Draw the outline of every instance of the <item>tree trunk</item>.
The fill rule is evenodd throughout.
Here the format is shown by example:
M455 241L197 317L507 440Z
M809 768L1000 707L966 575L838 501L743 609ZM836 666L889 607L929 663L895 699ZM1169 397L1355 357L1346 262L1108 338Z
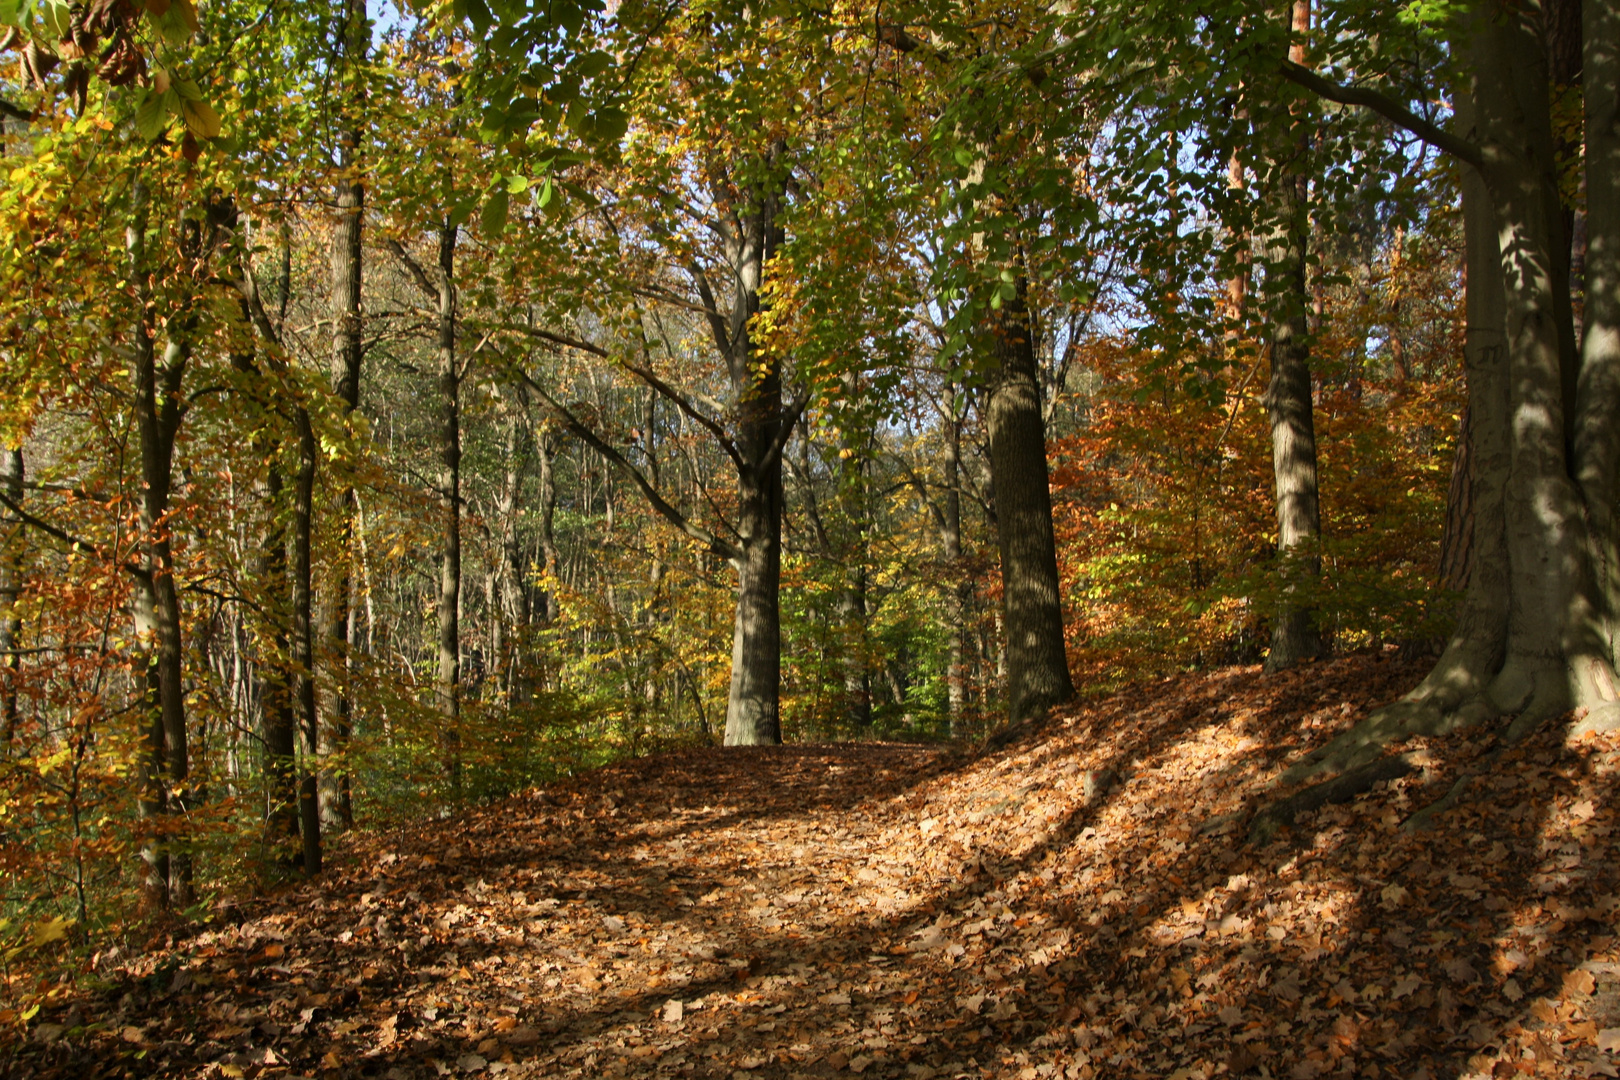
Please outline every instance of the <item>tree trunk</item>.
M456 291L454 281L454 260L458 228L447 224L439 235L439 303L438 366L441 418L440 443L440 499L443 543L438 604L438 650L437 701L440 714L443 765L453 793L459 794L461 779L460 742L460 707L461 677L459 608L462 580L461 553L461 498L460 475L461 449L459 376L456 352Z
M21 524L17 523L13 532L10 516L0 515L0 524L8 527L8 534L0 538L0 759L8 757L19 726L20 716L20 657L18 653L22 623L19 605L24 585L23 547L20 535ZM23 498L24 462L22 447L0 448L0 482L11 501L20 505Z
M755 203L738 217L728 245L735 290L729 324L715 335L727 361L738 418L736 448L741 461L737 476L739 556L734 562L738 586L725 738L727 746L780 743L780 568L783 497L782 456L785 440L780 359L756 354L749 331L749 319L761 309L759 293L766 265L783 239L778 218L780 188L754 193Z
M337 219L333 229L331 263L331 303L333 323L331 374L333 390L346 414L358 407L363 356L362 296L364 191L358 154L363 136L360 113L363 102L356 71L365 63L371 34L363 0L345 0L342 45L346 78L352 80L338 147ZM357 503L353 488L345 485L340 494L339 547L323 633L335 672L331 693L331 714L328 733L331 749L342 755L351 734L350 648L353 632L351 551ZM353 825L351 782L346 772L321 773L321 814L329 826L346 828Z
M947 686L950 732L953 737L961 736L967 700L966 656L967 650L967 613L971 602L972 584L967 578L962 562L961 463L961 423L957 406L958 391L956 383L947 381L942 404L942 417L944 425L943 467L944 493L941 541L950 581L949 613L951 621L948 651Z
M310 877L319 873L322 865L321 818L317 784L320 755L320 729L315 676L313 588L311 557L314 489L318 459L318 446L307 410L300 403L294 411L298 443L298 469L294 481L292 639L298 718L303 737L304 767L298 798L304 870Z
M1620 466L1620 435L1616 415L1620 410L1620 4L1612 0L1582 0L1584 55L1582 80L1584 96L1586 183L1586 242L1582 347L1574 444L1580 485L1588 517L1598 613L1611 664L1616 662L1616 624L1620 617L1620 538L1615 534L1616 471Z
M498 579L499 607L491 613L495 627L506 626L501 647L493 650L494 662L500 665L500 684L509 705L527 701L532 680L524 669L527 628L531 618L532 594L526 571L522 540L518 528L518 515L531 441L527 392L520 384L514 391L516 401L511 404L505 450L505 469L499 504L501 520L501 547Z
M149 191L141 179L134 184L131 221L126 234L132 281L144 306L135 323L131 356L132 403L139 445L141 492L138 508L141 571L136 580L136 631L151 643L146 646L147 769L145 809L152 813L186 812L189 773L180 606L175 581L169 521L175 443L184 414L180 391L190 352L185 333L192 320L183 311L171 319L170 335L159 363L148 304L150 272L146 254ZM161 841L151 843L144 854L147 865L146 899L158 909L191 902L190 859L181 837L180 851ZM197 255L196 221L184 221L180 245L182 252Z
M1075 696L1067 662L1039 383L1024 278L1018 277L1014 295L993 312L989 328L996 369L986 410L1003 586L1004 632L1009 714L1013 724Z
M1274 220L1267 278L1267 300L1270 311L1271 378L1265 396L1271 429L1278 536L1277 547L1282 583L1265 670L1275 673L1322 654L1323 642L1315 622L1311 597L1321 573L1317 464L1308 342L1309 283L1306 246L1309 232L1309 135L1307 115L1296 109L1291 125L1289 159L1275 165L1272 195ZM1293 31L1301 39L1310 29L1311 0L1296 0L1292 7ZM1306 54L1302 42L1290 48L1290 59L1301 64Z

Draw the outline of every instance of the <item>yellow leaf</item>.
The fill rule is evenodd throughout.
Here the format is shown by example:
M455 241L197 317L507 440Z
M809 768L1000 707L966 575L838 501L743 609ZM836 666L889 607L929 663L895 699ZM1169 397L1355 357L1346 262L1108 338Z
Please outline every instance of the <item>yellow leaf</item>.
M184 118L189 130L198 137L211 139L218 137L221 131L221 119L215 110L204 101L187 101L183 103Z

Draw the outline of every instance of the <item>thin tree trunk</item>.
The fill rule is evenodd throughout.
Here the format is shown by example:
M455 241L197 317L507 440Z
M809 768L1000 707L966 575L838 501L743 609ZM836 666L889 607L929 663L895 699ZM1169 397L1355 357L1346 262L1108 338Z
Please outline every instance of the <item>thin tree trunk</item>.
M346 414L358 407L364 346L362 312L363 230L365 197L360 160L363 97L357 73L366 60L371 32L363 0L345 0L342 46L346 76L351 82L344 121L339 137L336 195L337 219L333 230L331 264L331 300L333 324L331 371L333 390ZM346 485L340 493L338 548L323 634L336 673L330 693L331 715L327 733L331 749L342 755L352 731L351 666L350 650L353 625L351 606L353 525L357 507L354 489ZM321 813L329 826L346 828L353 825L351 783L346 771L321 773Z
M311 556L314 489L318 459L318 446L307 410L301 404L295 407L294 418L297 426L298 468L294 481L292 639L298 718L303 737L304 765L298 799L304 870L310 877L319 873L322 866L322 817L319 804L318 775L320 756L320 728L315 676L312 561Z
M966 658L967 644L967 613L971 602L972 584L967 578L962 562L961 463L961 422L958 412L958 390L954 382L947 381L942 408L944 428L943 465L944 492L941 543L951 582L949 606L951 623L948 650L947 686L950 730L953 737L961 735L967 700Z
M132 279L144 308L136 320L131 361L132 402L140 450L141 493L138 505L141 569L136 588L137 630L151 637L147 662L147 707L153 711L148 730L148 806L157 813L186 812L189 767L180 612L168 519L173 479L173 453L183 414L179 391L190 354L185 334L191 319L184 313L171 320L170 337L160 364L145 302L149 291L146 239L149 193L144 180L135 181L131 222L126 234ZM147 854L147 899L158 908L191 902L190 861L181 836L178 850L157 842ZM182 223L181 251L196 256L196 221Z
M23 546L19 534L21 526L18 522L0 541L0 758L8 757L20 722L20 657L18 653L22 624L19 602L24 588ZM20 505L23 498L24 460L22 447L0 448L0 483L13 503ZM12 526L10 516L0 515L0 525Z
M998 540L1002 565L1005 650L1009 715L1014 724L1075 696L1067 662L1039 382L1024 278L1018 277L1014 294L993 313L990 326L997 373L989 392L987 415Z
M1311 597L1321 573L1317 463L1308 341L1310 296L1306 247L1309 231L1309 118L1299 109L1293 117L1289 160L1277 164L1272 196L1275 219L1270 264L1281 285L1269 287L1271 375L1265 398L1270 421L1278 531L1277 547L1282 584L1265 671L1277 672L1323 654L1323 642L1315 621ZM1311 0L1296 0L1292 7L1293 31L1299 40L1310 31ZM1302 64L1307 54L1302 42L1290 47L1290 60Z
M454 259L458 228L447 224L439 235L439 308L438 365L441 419L440 442L440 497L443 547L441 557L438 614L437 702L440 714L443 765L453 793L459 793L461 780L460 717L461 669L460 646L460 601L462 580L460 464L461 460L460 393L456 351L456 292L454 280Z
M1616 651L1617 624L1620 620L1620 542L1615 521L1616 471L1620 466L1620 437L1616 417L1620 410L1620 4L1614 0L1583 0L1584 42L1583 84L1585 125L1586 201L1585 297L1575 445L1578 481L1585 501L1596 587L1596 600L1611 663L1620 661Z

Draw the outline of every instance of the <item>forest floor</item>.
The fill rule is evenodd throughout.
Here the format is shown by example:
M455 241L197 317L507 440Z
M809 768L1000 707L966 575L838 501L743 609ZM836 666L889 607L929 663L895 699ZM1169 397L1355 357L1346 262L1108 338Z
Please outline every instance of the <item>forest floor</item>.
M1252 667L1156 682L1059 711L1043 726L993 753L878 743L686 752L632 761L442 821L345 837L321 880L239 906L236 916L102 973L114 988L34 1020L26 1041L0 1051L0 1073L58 1077L785 1077L1288 1077L1616 1076L1620 1041L1615 794L1620 738L1602 735L1569 747L1552 726L1498 761L1431 833L1404 834L1400 821L1441 796L1486 748L1479 733L1411 742L1428 762L1421 771L1300 819L1264 848L1247 846L1246 821L1283 765L1415 683L1422 667L1360 655L1265 679Z

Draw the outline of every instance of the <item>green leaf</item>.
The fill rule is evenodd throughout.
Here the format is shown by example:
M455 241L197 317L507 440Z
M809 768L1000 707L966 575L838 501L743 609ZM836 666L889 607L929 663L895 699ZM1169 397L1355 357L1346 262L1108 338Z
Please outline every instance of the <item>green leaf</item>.
M505 188L498 188L486 201L481 213L481 226L486 235L493 236L500 234L507 224L509 209L509 196Z
M140 101L135 114L135 123L137 131L144 140L155 141L162 134L168 114L163 95L153 93L142 88Z
M528 189L530 185L528 178L520 174L514 174L506 177L505 188L508 194L520 194Z
M541 209L545 208L551 201L553 194L553 188L551 178L547 177L544 182L541 192L538 198L538 204Z
M182 101L193 102L199 102L203 100L203 95L195 80L175 80L172 85L179 95Z

